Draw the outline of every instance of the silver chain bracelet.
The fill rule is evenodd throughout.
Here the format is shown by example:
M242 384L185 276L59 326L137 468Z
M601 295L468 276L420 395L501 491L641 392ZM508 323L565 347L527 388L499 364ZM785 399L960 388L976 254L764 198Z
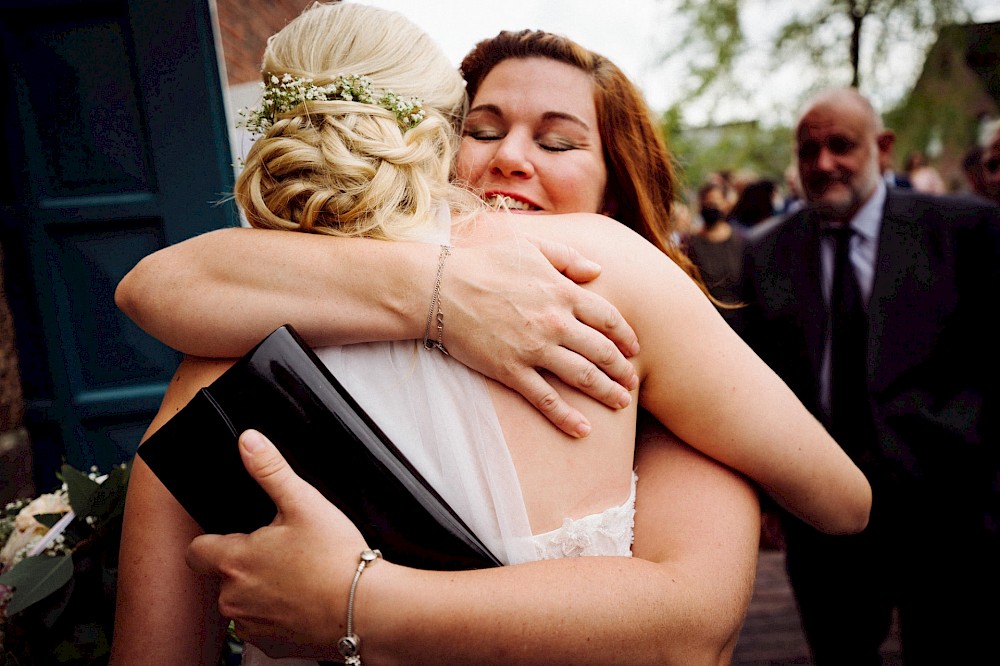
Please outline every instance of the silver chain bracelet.
M360 560L354 575L349 594L346 625L346 634L338 640L337 645L338 650L345 659L346 666L361 666L360 649L360 638L353 630L354 601L356 589L362 573L368 565L373 564L382 554L378 549L366 549L360 553Z
M437 349L445 355L449 355L443 343L443 336L444 314L440 309L440 291L445 261L449 255L451 248L447 245L441 245L441 251L439 257L439 263L432 296L425 327L423 344L426 350L432 350ZM436 321L437 332L436 340L431 338L431 326Z

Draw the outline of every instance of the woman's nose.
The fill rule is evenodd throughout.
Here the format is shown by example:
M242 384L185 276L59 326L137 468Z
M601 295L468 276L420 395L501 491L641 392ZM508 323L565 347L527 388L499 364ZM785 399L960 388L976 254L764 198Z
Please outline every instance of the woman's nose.
M498 142L497 148L489 164L490 174L516 178L528 178L534 175L534 167L527 153L526 139L513 134L509 134Z

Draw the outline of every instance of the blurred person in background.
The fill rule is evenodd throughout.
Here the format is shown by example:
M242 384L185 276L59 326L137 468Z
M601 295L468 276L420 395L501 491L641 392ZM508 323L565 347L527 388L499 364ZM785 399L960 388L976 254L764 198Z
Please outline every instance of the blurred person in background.
M987 197L986 180L986 173L983 162L983 155L984 151L983 147L977 144L969 148L964 155L961 163L963 175L965 180L965 191L975 195Z
M886 148L879 153L879 167L884 180L889 187L893 187L912 188L912 184L907 174L894 171L893 166L893 149L895 145L895 135L893 131L887 128L883 130L883 136L882 141Z
M992 129L988 131L988 138L984 147L981 158L983 182L983 195L987 198L1000 205L1000 119L991 124Z
M791 164L785 169L784 176L785 194L779 212L782 214L790 214L800 209L804 204L802 189L796 164Z
M749 229L775 215L777 206L775 200L777 193L776 185L773 181L766 179L761 179L750 183L744 188L730 214L730 221L739 227Z
M702 223L700 229L689 238L688 255L697 267L706 286L714 298L724 304L737 304L739 296L739 285L744 247L742 236L727 219L729 210L722 186L710 179L698 189L698 206ZM721 307L720 312L731 325L735 316L732 309Z
M930 194L941 195L948 193L943 179L937 169L929 164L924 154L918 151L913 151L907 158L905 167L907 175L913 189Z

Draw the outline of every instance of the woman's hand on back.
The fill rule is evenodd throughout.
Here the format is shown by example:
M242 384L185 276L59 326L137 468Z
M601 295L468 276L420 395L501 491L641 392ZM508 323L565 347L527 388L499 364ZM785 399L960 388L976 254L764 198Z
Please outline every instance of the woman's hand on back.
M639 344L634 331L610 302L576 283L597 279L601 268L567 245L546 239L506 237L497 242L454 248L443 275L440 309L444 314L443 340L450 354L466 365L520 393L562 431L577 437L589 434L589 425L582 413L570 406L546 379L546 372L610 407L620 408L630 404L629 390L638 386L638 377L628 357L638 353Z

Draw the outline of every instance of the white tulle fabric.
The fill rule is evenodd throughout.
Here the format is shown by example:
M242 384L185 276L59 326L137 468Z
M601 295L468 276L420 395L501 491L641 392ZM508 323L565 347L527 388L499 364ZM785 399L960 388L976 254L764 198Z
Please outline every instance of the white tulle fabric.
M601 513L577 519L567 519L559 529L544 534L532 535L518 478L483 377L437 351L424 350L421 342L407 341L360 344L316 349L317 355L386 434L500 560L505 564L564 557L608 555L631 556L636 478L633 474L631 495L623 505L610 508ZM316 661L295 659L272 660L249 644L243 656L243 666L278 664L285 666L315 666ZM445 232L432 242L447 242L447 217L441 220Z

